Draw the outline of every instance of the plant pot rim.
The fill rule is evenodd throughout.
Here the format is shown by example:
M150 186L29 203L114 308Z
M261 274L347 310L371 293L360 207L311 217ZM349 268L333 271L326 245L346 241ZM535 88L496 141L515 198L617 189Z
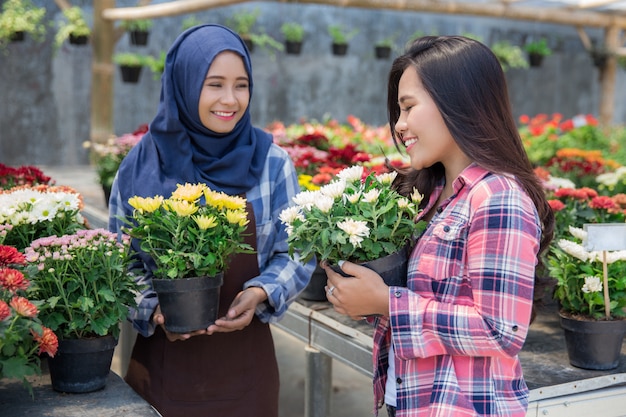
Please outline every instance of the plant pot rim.
M563 310L559 310L559 316L564 319L576 321L591 322L607 322L622 321L626 321L626 317L612 317L608 320L604 317L597 319L591 317L583 314Z

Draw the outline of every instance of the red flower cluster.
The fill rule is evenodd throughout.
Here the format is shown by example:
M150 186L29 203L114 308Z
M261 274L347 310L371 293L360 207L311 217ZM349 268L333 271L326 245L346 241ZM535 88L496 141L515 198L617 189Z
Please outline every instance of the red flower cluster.
M51 177L47 176L39 169L33 166L23 166L16 168L5 165L0 162L0 189L9 189L16 186L25 185L50 184L53 183Z
M29 288L30 282L19 269L26 264L25 256L14 247L0 244L0 347L0 377L15 378L22 379L29 375L40 373L39 354L46 353L52 357L56 354L58 347L58 339L52 330L42 325L38 317L38 309L35 303L27 299L25 291Z

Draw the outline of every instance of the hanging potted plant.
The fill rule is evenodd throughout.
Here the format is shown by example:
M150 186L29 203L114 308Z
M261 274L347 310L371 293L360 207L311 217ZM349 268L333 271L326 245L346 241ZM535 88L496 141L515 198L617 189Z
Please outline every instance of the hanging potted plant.
M531 67L540 67L544 57L551 55L553 50L549 47L545 38L542 38L537 40L526 43L523 48L528 54L529 62Z
M615 368L619 363L622 341L626 331L625 311L626 301L626 250L608 251L605 264L602 252L589 250L585 246L587 232L581 224L624 224L624 213L616 199L606 196L598 196L597 191L587 188L576 189L562 188L554 192L554 198L549 201L555 215L556 224L570 225L565 233L559 233L560 238L553 242L546 257L546 262L551 277L557 281L554 296L558 302L561 326L564 328L570 363L574 366L586 369L606 370Z
M257 46L266 50L272 53L275 51L281 51L285 48L283 45L271 36L262 30L253 31L253 28L257 21L260 11L256 9L252 11L243 10L236 13L227 20L227 25L241 37L250 53L252 53Z
M24 40L24 35L27 33L31 35L32 39L39 42L43 41L46 33L46 28L42 22L46 13L46 9L42 7L35 7L30 0L6 0L2 6L2 13L0 13L0 45L5 45L9 42L20 41Z
M209 327L217 318L220 290L230 256L239 253L253 253L252 247L245 243L243 234L248 223L245 198L233 196L211 190L204 183L179 185L168 199L158 195L145 198L137 196L131 197L128 202L134 209L132 218L127 219L128 226L122 229L133 238L138 239L141 250L152 258L156 266L152 272L154 277L151 281L158 298L161 310L166 317L165 328L170 332L187 333Z
M57 31L55 37L55 45L58 49L66 39L70 44L79 45L86 45L91 34L91 30L86 21L81 7L75 6L63 10L64 21L59 22Z
M129 41L131 45L139 46L143 46L147 45L149 37L150 31L153 25L153 21L150 19L136 19L132 20L124 20L121 25L122 28L126 30L129 35Z
M316 255L319 262L326 261L340 273L337 262L345 260L361 264L374 270L380 274L387 285L406 286L406 265L408 254L407 250L413 236L425 228L425 222L415 223L414 219L418 212L418 207L423 196L416 191L408 198L399 194L392 186L396 173L370 174L364 178L363 166L353 166L340 171L335 180L316 191L303 191L294 197L295 206L285 209L280 216L281 221L287 226L289 253L292 257L298 250L301 261L305 264Z
M123 82L128 83L137 83L140 77L142 68L147 64L147 56L140 54L128 52L115 53L112 58L114 63L118 64Z
M43 301L40 311L41 322L53 330L59 338L59 347L56 355L48 360L53 389L61 392L82 393L98 390L105 386L120 331L120 323L126 319L129 307L136 307L135 296L139 289L132 274L128 272L130 238L112 233L104 229L80 230L73 234L58 237L54 235L34 240L24 252L33 286L32 293L36 298Z
M512 43L505 40L494 43L491 47L491 49L497 58L504 71L513 68L525 69L529 67L528 61L526 59L522 50L519 46L510 44Z
M388 59L391 54L394 44L396 35L390 36L380 40L376 42L374 47L375 51L375 57L378 59Z
M280 29L285 39L285 43L286 53L289 54L299 55L300 54L305 31L303 26L298 23L292 22L286 22L282 24Z
M339 25L330 25L328 28L328 32L331 37L332 41L331 47L333 55L342 56L347 55L348 46L350 40L359 33L359 29L355 29L351 31L347 31L343 26Z

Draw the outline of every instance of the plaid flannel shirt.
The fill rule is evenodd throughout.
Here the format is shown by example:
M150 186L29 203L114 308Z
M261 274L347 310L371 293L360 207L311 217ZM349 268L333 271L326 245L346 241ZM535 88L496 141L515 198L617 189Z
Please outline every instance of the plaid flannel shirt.
M408 269L408 288L389 287L390 317L383 317L378 320L374 338L374 389L376 408L383 407L389 344L393 343L395 358L397 401L397 416L526 416L529 395L518 356L526 338L532 309L535 267L541 233L540 222L533 202L512 177L493 174L472 163L453 183L454 193L439 210L419 240L410 258ZM442 190L441 186L432 194L424 214L434 205Z
M289 305L300 293L308 283L315 267L315 258L307 264L302 264L298 258L292 260L288 254L287 236L285 227L278 218L283 209L293 204L292 199L300 190L295 169L288 154L274 143L268 153L262 175L257 185L246 193L247 200L252 204L256 221L257 257L261 274L245 283L243 289L250 287L262 287L268 295L268 300L257 307L256 315L264 322L275 322L283 316ZM146 337L153 334L155 327L151 321L151 317L158 303L156 295L151 285L151 273L144 268L145 273L136 277L139 284L148 284L148 288L137 295L138 307L130 311L129 318L136 330ZM109 211L110 215L109 230L119 232L123 223L118 217L132 215L124 212L116 177L113 185Z

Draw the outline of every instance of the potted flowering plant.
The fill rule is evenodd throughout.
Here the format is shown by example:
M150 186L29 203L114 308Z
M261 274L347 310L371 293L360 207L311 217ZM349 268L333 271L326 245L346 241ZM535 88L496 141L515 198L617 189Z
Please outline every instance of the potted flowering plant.
M47 354L52 357L57 353L58 339L50 328L43 326L38 316L38 306L42 302L29 300L27 292L31 282L23 275L23 267L26 263L25 256L14 247L0 244L0 378L13 378L20 379L31 389L26 377L32 375L37 375L41 373L39 354Z
M6 190L18 186L50 185L54 185L54 181L50 177L46 175L38 168L34 166L21 166L16 168L0 163L0 190Z
M24 39L24 34L29 33L35 41L43 41L46 32L46 28L43 22L46 12L45 7L37 7L29 0L6 0L2 6L2 11L0 14L0 46L12 41L20 41Z
M59 354L54 358L48 358L53 389L64 392L90 392L101 388L105 385L120 330L119 324L126 319L129 307L136 307L135 296L138 288L133 275L127 270L130 259L130 238L124 235L120 237L104 229L79 230L72 234L42 237L34 241L24 251L33 286L31 290L33 295L44 302L41 307L40 316L43 324L51 328L59 338ZM89 362L87 368L94 371L94 375L86 375L84 366L76 364L82 358ZM77 359L73 353L86 348ZM79 370L73 376L72 369Z
M182 333L207 327L216 320L220 286L223 281L223 272L227 268L230 257L237 253L251 253L254 249L244 241L244 232L248 223L245 198L214 191L202 183L179 185L169 198L158 195L145 198L137 196L131 197L128 202L134 208L132 219L127 219L129 226L123 230L133 238L138 239L140 249L149 256L156 266L152 272L154 276L152 283L158 296L161 309L166 317L166 329ZM200 306L190 305L189 301L181 300L183 307L175 305L179 300L172 294L183 294L187 288L196 298L199 290L205 291L205 296L199 297L199 301L208 301L209 305ZM184 316L187 310L192 317ZM169 301L173 301L174 305L170 307Z
M369 266L373 261L395 254L406 255L406 249L413 237L425 227L424 221L416 224L414 219L418 212L418 207L423 197L416 189L409 199L399 194L392 185L396 172L377 175L373 172L364 177L363 166L356 165L340 171L335 180L316 191L303 191L294 197L295 206L285 209L281 214L280 219L287 227L289 250L291 257L298 251L303 262L307 262L315 256L320 260L335 264L341 260L347 260Z
M82 196L71 187L42 185L31 187L22 186L0 192L0 243L17 247L20 251L29 246L32 241L40 237L70 233L88 226L86 221L80 212L84 206Z
M108 203L112 185L116 174L123 159L128 153L141 139L148 128L148 124L141 124L135 131L115 137L111 137L106 143L99 143L85 142L83 146L91 149L90 156L92 162L95 166L98 181L103 189L106 205Z
M57 31L55 37L55 45L57 48L61 46L65 40L69 40L70 43L76 45L84 45L86 44L91 33L91 29L87 23L83 12L81 8L77 6L73 6L65 9L62 12L64 17L63 21L59 22Z

